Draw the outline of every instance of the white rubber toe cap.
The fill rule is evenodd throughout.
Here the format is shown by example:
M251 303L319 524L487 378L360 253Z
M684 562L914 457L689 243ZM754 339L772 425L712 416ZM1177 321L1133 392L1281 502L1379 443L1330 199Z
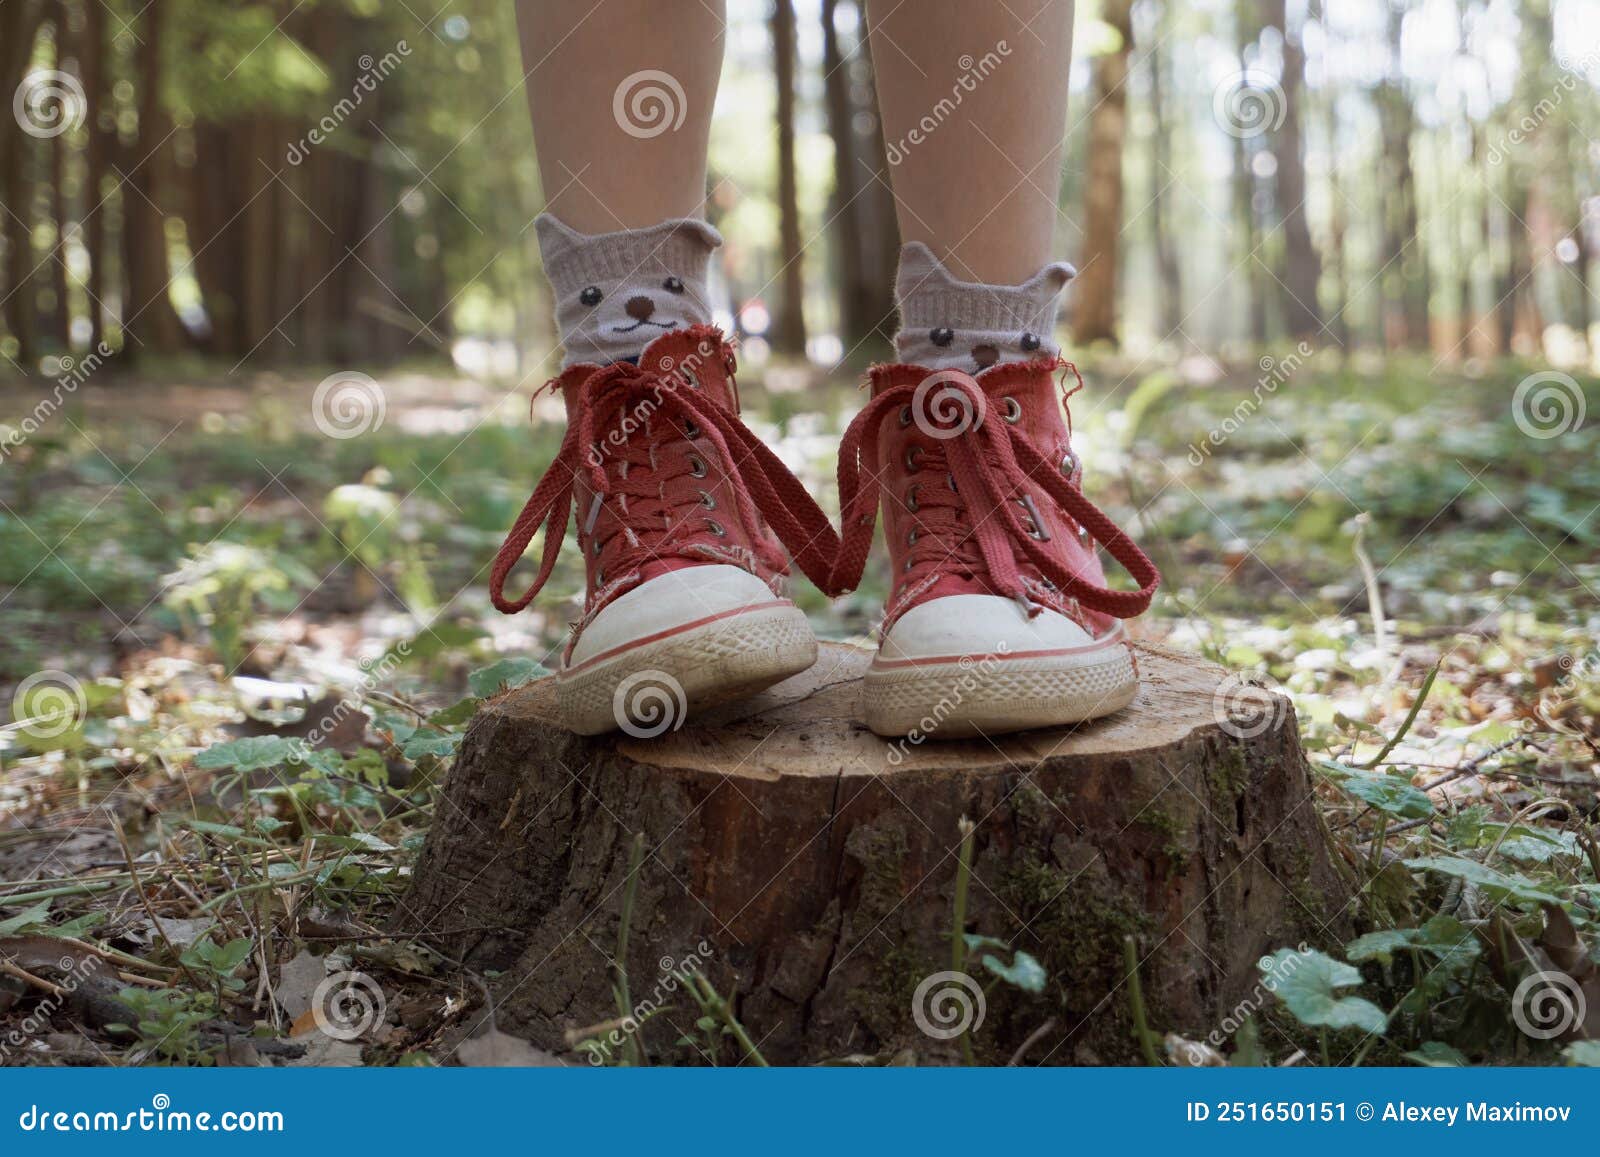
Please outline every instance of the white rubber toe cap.
M611 652L702 622L754 607L785 602L759 577L732 565L712 564L680 568L650 580L615 599L590 622L577 639L567 665L571 667Z
M910 609L896 621L881 642L877 661L887 663L924 661L999 654L1014 656L1081 651L1087 656L1111 643L1111 638L1096 639L1069 617L1047 609L1030 618L1015 600L992 595L962 594L933 599Z

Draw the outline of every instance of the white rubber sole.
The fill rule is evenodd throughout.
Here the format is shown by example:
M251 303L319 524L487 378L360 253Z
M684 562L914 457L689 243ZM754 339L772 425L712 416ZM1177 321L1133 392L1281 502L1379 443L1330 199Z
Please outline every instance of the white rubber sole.
M648 738L678 729L695 711L751 695L811 667L817 659L817 643L804 613L788 603L728 614L599 657L557 674L557 700L565 727L581 735L595 735L619 729L635 737Z
M1138 677L1130 646L1120 640L1093 647L1022 655L966 656L898 662L874 661L863 679L864 716L869 727L880 736L895 738L916 734L925 739L957 738L1067 725L1106 716L1130 704L1138 691Z

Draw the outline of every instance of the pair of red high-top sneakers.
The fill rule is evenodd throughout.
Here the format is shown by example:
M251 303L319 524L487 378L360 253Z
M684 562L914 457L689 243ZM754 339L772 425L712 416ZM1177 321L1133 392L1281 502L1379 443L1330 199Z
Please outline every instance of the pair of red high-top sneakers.
M941 737L1006 732L1093 719L1127 705L1137 690L1137 670L1120 622L1147 608L1159 576L1139 547L1085 498L1053 376L1058 358L997 365L976 375L890 364L871 371L872 399L843 436L839 462L841 534L784 464L740 420L732 348L714 327L698 326L669 333L649 345L637 364L574 365L557 378L569 415L565 440L495 558L490 587L495 606L510 614L527 606L551 573L574 510L587 571L587 598L557 667L557 696L567 727L587 735L619 727L645 734L681 724L684 714L759 691L813 665L818 647L805 616L782 593L791 561L829 596L853 589L862 574L881 504L893 571L877 653L864 680L864 720L881 736L902 736L924 729ZM539 574L521 597L505 598L504 582L542 525L544 540ZM1131 574L1137 591L1106 587L1096 541Z

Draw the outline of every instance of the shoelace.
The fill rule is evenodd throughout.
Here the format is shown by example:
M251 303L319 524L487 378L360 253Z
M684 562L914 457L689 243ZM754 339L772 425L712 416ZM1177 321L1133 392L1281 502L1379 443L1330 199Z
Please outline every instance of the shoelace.
M1030 596L1019 557L1064 596L1077 599L1082 607L1121 618L1132 617L1146 610L1160 581L1156 568L1138 546L1071 481L1060 473L1018 427L984 414L988 404L981 387L970 375L950 370L939 375L939 382L964 394L963 405L947 405L942 412L958 416L933 448L906 462L909 468L946 475L936 487L921 488L913 509L919 523L908 564L914 580L918 571L945 564L968 574L985 573L998 590L1018 600L1034 615L1041 609ZM843 436L838 470L843 528L841 550L832 585L848 591L859 582L872 541L883 469L877 445L883 421L916 402L918 386L908 383L879 393L860 413ZM1082 579L1071 570L1062 554L1045 548L1028 486L1030 482L1051 497L1140 584L1138 591L1119 591ZM937 421L939 406L925 406L921 410Z
M784 570L785 560L776 551L765 548L759 520L763 517L803 572L827 594L839 593L828 586L840 543L827 517L780 459L745 426L737 415L672 375L620 362L592 374L579 389L559 451L515 521L492 565L489 586L493 604L505 614L524 610L548 580L561 549L574 504L576 482L585 476L593 496L585 518L585 533L592 531L603 504L618 500L628 508L621 518L638 539L606 560L618 575L649 561L671 556L678 541L692 534L693 521L685 508L700 503L692 488L680 497L667 497L666 482L694 469L688 456L674 467L660 461L645 430L634 430L619 447L595 455L585 451L597 445L596 432L626 429L620 419L647 404L650 429L697 430L713 450L697 460L711 459L727 470L739 517L757 551L774 570ZM514 600L504 597L504 582L542 524L546 532L539 572L527 590Z

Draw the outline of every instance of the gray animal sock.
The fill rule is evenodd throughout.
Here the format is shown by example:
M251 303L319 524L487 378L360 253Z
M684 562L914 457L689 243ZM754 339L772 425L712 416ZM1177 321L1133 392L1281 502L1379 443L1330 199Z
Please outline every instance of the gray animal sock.
M645 228L590 235L580 233L546 212L534 222L544 267L556 298L556 317L565 352L563 368L582 363L604 364L637 358L652 340L670 331L709 322L711 316L706 275L712 251L722 243L722 237L704 221L673 218Z
M1049 264L1019 286L999 286L961 281L953 277L925 243L911 241L902 248L896 286L901 325L894 344L900 361L936 370L960 369L973 374L996 364L1057 356L1060 350L1053 337L1061 290L1077 272L1071 265L1060 262Z

